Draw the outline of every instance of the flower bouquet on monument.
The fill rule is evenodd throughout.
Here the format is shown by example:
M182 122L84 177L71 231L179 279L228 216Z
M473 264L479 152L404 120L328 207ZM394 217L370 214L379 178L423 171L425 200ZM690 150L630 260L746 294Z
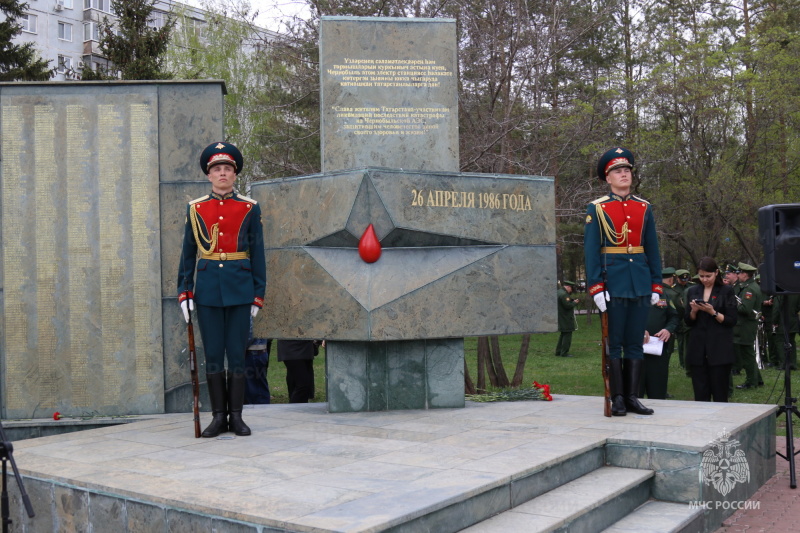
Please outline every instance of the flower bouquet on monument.
M541 384L534 380L531 387L524 387L491 391L480 394L470 394L466 395L466 400L477 402L519 401L528 401L535 400L552 401L549 384Z

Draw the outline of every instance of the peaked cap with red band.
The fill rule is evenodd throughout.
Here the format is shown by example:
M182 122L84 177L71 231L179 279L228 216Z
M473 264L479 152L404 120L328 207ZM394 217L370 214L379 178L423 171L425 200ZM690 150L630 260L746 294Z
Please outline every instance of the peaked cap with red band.
M604 153L599 159L597 169L598 178L606 182L607 173L616 168L623 167L634 168L634 155L628 150L621 147L615 147Z
M232 165L237 175L241 173L243 166L243 156L237 147L229 143L219 142L215 142L206 147L200 155L200 167L207 176L211 167L223 163Z

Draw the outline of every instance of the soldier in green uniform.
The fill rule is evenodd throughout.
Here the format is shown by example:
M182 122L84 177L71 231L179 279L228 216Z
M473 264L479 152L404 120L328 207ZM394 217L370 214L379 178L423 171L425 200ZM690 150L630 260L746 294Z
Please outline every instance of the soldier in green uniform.
M674 285L675 269L672 267L667 267L662 270L662 282L664 290L664 295L677 311L678 308L678 303L679 295L677 290L675 290ZM675 328L669 332L671 333L669 340L665 345L665 353L671 355L674 350L675 344Z
M558 322L558 330L560 334L556 349L555 355L561 357L574 357L569 352L572 340L572 332L577 329L577 324L574 313L575 308L581 299L571 297L575 287L575 283L571 281L562 281L562 288L557 290Z
M689 328L685 323L683 319L685 315L686 301L686 293L689 287L690 274L688 270L683 269L679 269L675 271L676 277L676 283L674 289L678 295L678 302L675 304L679 314L679 323L675 333L676 333L679 361L681 368L686 368L685 362L686 348L686 343L688 336Z
M727 264L723 279L723 283L735 287L739 282L738 274L740 269L735 265Z
M736 292L736 288L739 284L738 277L739 270L737 265L727 264L723 277L723 283L734 288L734 293ZM743 364L741 360L738 351L732 367L732 375L740 375L743 368ZM730 387L730 393L732 396L733 390L733 383L731 378Z
M788 320L786 320L788 326L789 350L789 365L791 370L797 370L797 356L796 335L800 329L800 324L798 321L798 314L800 311L800 294L781 294L774 297L774 303L772 311L772 320L776 326L771 341L774 346L779 357L778 364L781 369L785 369L785 345L784 324L785 320L783 316L785 308L788 309Z
M669 364L673 343L673 335L678 325L680 318L673 302L668 294L665 286L665 294L655 305L651 306L648 314L647 329L647 336L656 336L664 342L661 354L652 354L645 351L644 358L644 369L640 396L644 397L645 393L649 399L666 399L669 373Z
M745 263L739 263L738 268L739 272L738 276L739 280L738 284L734 286L734 291L737 301L737 322L734 328L734 345L737 357L741 362L746 374L746 382L736 387L739 389L747 389L756 387L763 384L760 372L757 366L754 343L755 343L758 324L757 319L757 312L761 309L763 297L760 288L753 278L757 268Z

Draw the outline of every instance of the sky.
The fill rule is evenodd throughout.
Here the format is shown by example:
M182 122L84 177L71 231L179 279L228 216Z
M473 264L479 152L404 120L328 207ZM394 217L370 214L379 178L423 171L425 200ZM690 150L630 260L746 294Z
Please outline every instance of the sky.
M281 27L281 20L286 17L290 17L294 15L303 16L308 16L307 3L302 0L209 0L205 2L201 0L177 0L183 3L197 7L203 8L205 4L209 3L217 6L230 6L240 4L245 2L250 4L252 12L258 10L259 14L255 22L261 27L275 31L280 31Z

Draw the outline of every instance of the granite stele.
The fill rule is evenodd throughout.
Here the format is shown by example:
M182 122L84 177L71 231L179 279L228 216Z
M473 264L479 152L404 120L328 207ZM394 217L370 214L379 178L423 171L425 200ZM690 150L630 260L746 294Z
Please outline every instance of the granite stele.
M554 191L552 178L459 173L456 29L455 20L322 17L320 39L322 174L262 182L253 185L252 196L263 204L268 279L265 312L259 316L255 331L272 338L327 339L327 396L330 412L464 407L464 336L556 331L556 315L552 292L556 282ZM369 238L371 228L380 244L379 259L358 253L361 240Z
M187 82L84 82L0 83L0 99L2 240L0 287L3 418L51 418L56 411L67 417L83 417L191 411L191 392L186 347L186 328L177 306L176 279L186 202L208 192L209 185L197 165L198 154L210 141L223 139L223 83L219 81ZM204 363L202 346L198 341L198 362Z

